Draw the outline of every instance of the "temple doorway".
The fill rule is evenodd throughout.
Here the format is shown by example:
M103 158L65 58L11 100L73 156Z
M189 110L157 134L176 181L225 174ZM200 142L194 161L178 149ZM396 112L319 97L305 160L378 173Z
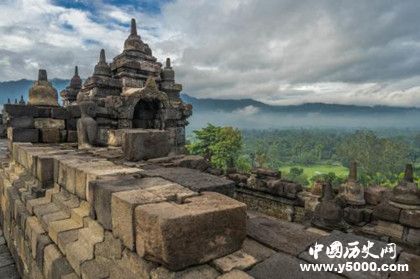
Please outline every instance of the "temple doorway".
M161 102L158 100L140 100L136 105L134 109L133 120L133 128L152 129L161 129L162 125L161 112Z

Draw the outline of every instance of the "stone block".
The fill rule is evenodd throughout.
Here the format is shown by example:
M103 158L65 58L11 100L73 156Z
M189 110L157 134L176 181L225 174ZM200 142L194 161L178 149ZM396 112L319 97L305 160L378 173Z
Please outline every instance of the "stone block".
M112 221L111 206L112 194L118 192L131 190L138 189L145 189L149 187L155 186L159 181L163 181L162 185L167 182L163 179L149 178L141 179L137 179L132 176L116 176L114 177L108 177L107 179L92 181L89 185L89 196L94 198L92 202L97 220L103 225L105 229L110 230L112 229Z
M229 272L218 277L216 278L219 279L251 279L255 278L251 276L244 272L240 270L233 270Z
M170 167L166 168L162 167L163 168L155 168L142 171L141 173L147 176L157 176L172 181L190 189L194 191L200 192L207 191L217 192L225 195L232 196L234 195L235 187L235 183L231 180L206 173L193 169L184 168L178 167Z
M163 267L157 268L151 272L151 279L166 279L170 278L185 279L193 278L208 279L214 279L218 278L220 274L213 268L208 265L199 265L201 266L192 267L182 271L173 272Z
M300 268L300 264L306 264L306 262L295 257L285 254L281 253L277 253L265 261L260 263L255 266L247 273L254 278L259 279L265 279L288 278L298 278L305 279L303 278L320 279L342 279L343 277L336 275L332 273L321 271L316 271L302 272Z
M376 233L381 236L385 235L395 239L402 239L404 228L404 227L396 223L394 223L383 221L378 221L378 223L374 228L375 233Z
M136 250L139 255L149 257L173 270L179 270L189 266L202 263L232 253L240 248L246 236L246 205L223 195L216 193L206 192L200 196L188 198L181 204L165 202L154 204L140 205L135 209L136 229Z
M235 269L242 270L248 269L252 266L257 263L257 260L252 256L248 254L241 250L240 250L224 257L213 260L212 265L218 270L223 273L226 273L231 271Z
M59 129L55 128L50 128L52 129L40 129L40 142L45 143L60 143L61 141L61 134Z
M51 110L51 116L53 119L57 119L64 120L70 118L70 114L68 110L66 108L58 107L53 107Z
M111 232L105 231L104 240L104 241L95 245L95 256L97 257L101 257L113 260L121 259L122 257L123 246L120 239L114 237Z
M405 210L405 209L401 211L401 213L399 221L401 224L416 228L420 228L420 210Z
M126 129L119 129L115 130L109 130L108 137L108 145L117 147L122 146L123 138L124 132L125 134Z
M81 228L83 225L71 219L63 219L65 220L61 220L50 222L49 224L48 233L50 237L54 243L58 243L58 234L62 232Z
M25 116L23 117L11 118L8 124L9 127L18 128L34 128L34 120L32 116Z
M109 274L110 274L109 270L112 265L114 265L114 263L110 260L105 258L99 257L96 258L88 261L87 261L81 264L80 270L81 278L90 279L96 279L109 278Z
M407 235L406 235L404 240L411 245L418 248L419 246L420 248L420 229L409 228L408 231Z
M46 246L44 250L44 257L43 264L44 262L43 272L45 279L51 279L62 278L62 276L69 274L73 272L71 268L66 260L58 249L54 244L49 244L51 245Z
M104 240L104 231L102 227L95 221L91 220L86 220L86 225L78 231L78 237L77 241L70 243L65 247L66 257L68 261L74 270L76 274L80 275L80 267L83 262L94 259L94 246Z
M24 142L37 143L39 138L39 130L37 129L31 129L15 128L9 127L7 130L7 136L10 141L15 142Z
M133 129L131 130L127 130L124 134L124 138L122 148L126 159L130 161L136 161L149 159L168 156L170 149L168 134L166 131L160 130L155 130Z
M46 235L40 235L37 240L37 244L35 254L35 260L38 267L38 268L42 270L44 266L44 251L45 247L51 244L52 244L52 242L50 238Z
M401 210L400 208L395 207L391 205L386 201L385 201L377 205L373 210L373 217L377 219L382 220L393 222L398 222Z
M51 107L36 107L36 114L35 112L34 117L39 118L50 118L51 116Z
M26 223L25 234L27 239L28 239L32 253L34 260L36 256L36 252L37 242L40 237L46 233L41 224L35 216L30 216L32 217L27 218Z
M92 196L89 195L89 183L102 177L107 176L111 176L131 174L137 174L140 170L136 168L133 168L116 165L108 161L102 160L103 161L92 162L83 165L79 165L76 170L76 194L81 198L92 202Z
M247 230L248 236L256 240L260 243L279 251L296 256L307 248L312 243L318 240L322 236L305 230L303 225L265 217L256 217L248 219Z
M71 106L67 106L66 108L69 113L71 118L79 118L81 117L81 113L80 108L78 105L69 105Z
M65 231L58 233L57 240L57 245L61 252L65 254L66 248L67 245L74 242L78 240L79 236L79 229L75 229L71 230Z
M181 158L174 161L173 160L174 165L178 167L182 167L200 170L201 171L206 171L210 166L210 165L202 156L194 155L188 155Z
M78 138L77 137L77 130L67 130L67 142L73 143L77 142Z
M77 119L75 118L71 118L67 120L66 121L66 129L69 130L75 130L76 132L77 128Z
M275 251L269 248L250 238L246 238L243 244L242 249L244 252L252 256L259 262L265 260L275 254Z
M37 108L32 106L27 106L12 104L4 104L3 107L4 113L8 116L15 117L32 116L36 115L36 112Z
M136 254L131 252L127 249L125 249L122 256L121 260L116 260L115 263L111 266L110 273L110 279L120 279L122 274L124 274L124 279L150 278L151 273L157 266L157 264L146 260L140 257ZM193 278L202 278L200 277L190 277ZM170 278L169 276L165 278Z
M34 120L34 124L35 128L40 129L65 129L65 122L64 120L48 118L35 118Z
M134 232L135 228L134 219L134 210L136 206L141 205L171 200L175 201L184 199L198 194L180 185L160 178L143 178L149 180L152 186L154 182L156 185L146 189L140 189L118 192L113 194L111 203L112 223L112 229L114 234L122 240L125 246L132 250L135 248L134 237Z

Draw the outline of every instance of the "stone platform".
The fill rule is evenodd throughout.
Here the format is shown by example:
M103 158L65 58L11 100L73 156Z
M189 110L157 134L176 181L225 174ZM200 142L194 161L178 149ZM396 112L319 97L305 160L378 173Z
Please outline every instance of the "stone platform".
M124 161L121 149L98 148L87 151L78 151L71 145L36 145L15 143L10 157L6 157L7 149L1 147L0 194L1 212L0 216L6 242L14 261L9 260L7 270L12 270L15 265L22 278L172 278L237 279L262 278L408 278L416 278L419 272L420 258L400 249L394 263L410 263L410 272L400 274L387 272L382 274L357 273L301 272L298 266L302 263L326 263L324 256L314 260L308 253L308 249L316 243L331 244L334 240L367 242L368 238L337 232L328 233L298 224L280 220L246 210L245 205L219 192L231 194L234 186L229 179L201 172L204 164L190 157L164 158L133 163ZM379 247L385 243L370 239ZM2 269L0 252L0 279Z

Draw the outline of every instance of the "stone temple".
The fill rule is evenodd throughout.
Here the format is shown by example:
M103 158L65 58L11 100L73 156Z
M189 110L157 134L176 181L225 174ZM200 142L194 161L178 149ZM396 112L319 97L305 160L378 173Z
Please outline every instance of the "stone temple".
M322 191L309 191L297 183L282 178L279 172L262 168L254 169L249 173L238 173L232 170L225 175L199 156L185 154L185 128L193 108L180 99L181 85L175 82L175 73L168 58L163 67L153 55L150 48L137 33L136 22L132 19L130 32L121 54L108 63L105 50L101 50L91 76L82 85L77 66L68 87L60 93L64 106L59 105L57 92L48 80L46 69L39 70L38 79L29 91L29 100L4 105L2 122L7 129L7 140L0 140L0 278L123 279L224 279L325 278L329 279L352 278L420 278L420 191L413 179L413 166L407 165L404 179L393 191L379 186L364 188L357 183L357 162L352 163L349 178L337 191L328 183L322 182ZM316 244L327 246L337 241L365 245L369 241L375 244L370 253L378 254L392 243L397 243L394 257L370 259L378 264L409 264L409 272L364 272L360 271L302 272L299 265L306 263L331 263L331 259L324 254L315 259L311 249ZM349 260L342 258L332 262L346 265ZM353 261L366 261L361 252Z

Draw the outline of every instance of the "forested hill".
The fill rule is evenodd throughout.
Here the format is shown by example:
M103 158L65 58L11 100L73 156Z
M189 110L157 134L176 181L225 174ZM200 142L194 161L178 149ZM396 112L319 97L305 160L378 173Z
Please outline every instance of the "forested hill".
M263 112L278 112L291 113L295 112L310 113L342 113L346 114L351 113L371 113L376 114L387 113L385 114L394 113L420 112L420 108L410 107L373 106L343 105L337 104L315 103L309 103L298 105L275 106L266 104L250 99L241 99L237 100L231 99L214 99L208 98L198 99L185 94L181 96L185 102L192 104L195 110L202 111L224 111L229 112L241 109L251 106L258 109Z
M250 99L226 99L196 98L183 93L181 96L184 101L193 105L195 112L205 112L209 111L214 112L219 111L228 112L232 112L243 109L248 107L256 109L260 112L271 113L327 113L353 114L355 113L370 114L382 114L397 113L420 112L420 108L388 107L390 106L367 106L345 105L318 103L310 103L298 105L276 106L266 104ZM9 97L13 103L14 99L19 99L22 94L26 100L29 89L34 82L31 80L21 79L23 80L0 82L0 104L6 103ZM52 83L59 93L62 90L69 84L69 80L57 79L52 79Z

